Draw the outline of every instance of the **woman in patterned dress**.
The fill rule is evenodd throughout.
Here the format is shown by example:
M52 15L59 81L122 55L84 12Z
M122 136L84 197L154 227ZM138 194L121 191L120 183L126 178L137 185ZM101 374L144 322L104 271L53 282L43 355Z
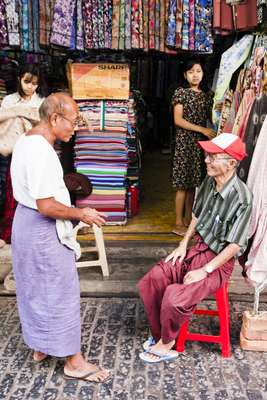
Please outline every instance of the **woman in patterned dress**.
M206 175L206 171L203 152L197 144L199 140L211 139L217 134L211 129L206 127L207 119L209 119L211 114L212 102L213 97L212 93L205 90L205 86L203 80L204 75L202 65L198 59L191 59L184 63L183 74L185 82L185 87L179 87L175 92L173 96L172 103L174 111L175 135L175 143L172 178L173 186L177 189L175 201L176 219L175 225L173 233L183 236L191 220L192 208L195 192L195 188L199 186Z

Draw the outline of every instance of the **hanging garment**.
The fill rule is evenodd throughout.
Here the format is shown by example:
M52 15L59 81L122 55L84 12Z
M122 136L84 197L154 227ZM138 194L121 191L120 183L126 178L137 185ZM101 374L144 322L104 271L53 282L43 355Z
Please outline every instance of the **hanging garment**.
M238 135L238 133L242 124L243 119L246 114L247 109L251 103L255 98L255 93L253 89L248 89L244 91L242 99L236 115L235 121L232 129L232 133L236 135Z
M125 49L127 50L131 49L131 0L125 0ZM147 28L148 30L148 27Z
M143 30L144 50L147 51L149 50L149 0L143 0ZM164 44L165 42L165 37L164 39Z
M6 15L5 1L4 0L0 0L0 46L2 46L8 44L7 24Z
M35 1L33 1L32 4L32 32L33 48L34 52L38 53L40 51L39 42L40 44L39 37L39 18L34 17L39 15L39 2Z
M138 49L139 47L139 4L139 0L132 0L131 6L132 8L132 20L131 33L132 37L131 40L131 44L132 48L134 48Z
M82 0L76 0L76 8L77 26L77 31L76 44L76 48L79 50L84 50L84 24L82 6Z
M21 7L22 5L21 12L21 37L22 35L21 41L23 50L28 51L29 51L29 28L30 30L29 21L29 13L28 0L21 0Z
M75 6L75 0L56 0L52 25L52 31L50 41L50 43L60 46L70 48L71 46L72 33L73 21Z
M47 44L46 25L46 17L47 19L46 10L46 1L44 0L39 0L39 40L40 46L46 46Z
M169 0L168 19L167 29L166 42L167 46L169 46L174 47L176 44L176 16L177 4L177 0Z
M213 49L213 39L211 31L212 21L212 12L213 14L212 0L196 0L195 7L195 50L200 52L204 52L211 53Z
M165 21L166 5L165 1L162 1L160 4L160 51L163 52L164 52L165 44Z
M238 174L241 179L246 182L248 175L252 158L257 141L264 121L266 117L267 109L267 95L263 94L258 98L257 97L251 110L246 129L244 137L244 141L246 144L246 150L247 154L248 154L246 158L242 160L238 168Z
M155 1L157 0L149 0L149 49L155 49Z
M126 7L125 0L120 0L120 10L119 29L119 50L124 50L125 48L125 15Z
M231 90L226 91L226 92L224 97L222 109L219 122L218 131L218 135L222 133L224 130L225 125L230 115L230 111L232 106L233 98L233 91ZM231 131L227 132L230 133L231 133Z
M93 47L94 49L98 49L99 47L100 41L99 43L100 37L100 31L99 26L100 22L99 11L99 0L92 0L92 16L93 34ZM100 14L102 15L101 11Z
M182 26L183 14L182 16L183 8L183 4L182 0L177 0L176 20L176 34L175 47L177 48L181 48L182 44Z
M85 44L85 48L90 49L94 48L93 47L93 30L92 17L92 13L93 5L92 0L84 0L82 3L82 9L84 25Z
M253 284L259 284L265 280L267 276L267 254L266 250L267 246L267 182L266 178L267 162L267 147L266 143L267 139L267 118L265 117L258 139L253 156L248 177L247 184L253 195L253 201L252 214L249 231L249 236L252 237L252 243L245 266L246 274Z
M160 0L156 0L155 3L155 50L159 51L160 49L160 6L161 8Z
M183 12L182 31L182 49L184 50L188 50L189 48L189 0L183 0Z
M10 46L20 46L19 22L19 20L20 4L18 0L5 0L5 6L6 12L7 24L8 42Z
M254 98L252 98L250 103L249 103L242 122L239 127L237 135L244 141L244 138L248 122L249 117L251 112L251 110L255 101L255 95Z
M189 0L189 50L195 50L195 0Z
M218 77L217 85L214 98L213 115L213 122L217 127L219 122L220 112L215 108L222 103L224 94L228 87L233 73L237 70L242 63L247 59L251 49L253 42L253 35L246 35L237 42L226 51L222 54L220 65Z
M113 5L112 24L112 49L117 50L119 47L119 28L120 10L120 0L113 0Z

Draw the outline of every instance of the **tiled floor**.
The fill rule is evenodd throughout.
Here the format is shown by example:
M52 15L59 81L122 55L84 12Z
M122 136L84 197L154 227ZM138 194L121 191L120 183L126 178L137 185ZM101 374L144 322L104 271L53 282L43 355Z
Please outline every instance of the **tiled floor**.
M250 308L251 304L237 302L231 305L233 356L224 360L220 355L218 346L209 344L187 343L185 354L180 354L176 362L146 365L138 357L142 343L147 336L148 328L142 305L137 299L120 299L116 298L102 299L85 298L81 300L81 308L83 323L83 351L87 358L111 369L113 376L107 384L96 384L73 380L67 381L62 378L63 360L52 358L38 364L32 361L32 352L24 345L21 334L15 298L1 297L0 302L0 399L7 400L41 399L52 400L61 400L65 399L84 400L186 400L256 400L267 399L267 353L244 352L239 347L238 340L242 311ZM215 331L218 327L216 319L195 319L191 324L192 329ZM213 307L214 303L210 301L206 306Z

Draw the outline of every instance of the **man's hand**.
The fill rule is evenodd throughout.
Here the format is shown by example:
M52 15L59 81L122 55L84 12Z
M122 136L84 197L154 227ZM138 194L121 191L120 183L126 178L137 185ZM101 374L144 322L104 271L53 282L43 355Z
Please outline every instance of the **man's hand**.
M190 284L200 281L205 278L206 278L208 274L207 273L204 269L205 268L201 268L193 271L189 271L185 276L183 280L183 283L187 285Z
M173 259L172 264L173 265L175 264L177 259L181 264L184 259L186 255L187 249L187 245L183 240L179 243L181 244L170 254L166 257L165 262L167 262Z
M96 210L92 208L87 207L85 208L80 209L81 213L80 220L85 223L89 225L92 225L93 223L100 227L104 224L105 224L105 220L106 216L104 213L99 212Z

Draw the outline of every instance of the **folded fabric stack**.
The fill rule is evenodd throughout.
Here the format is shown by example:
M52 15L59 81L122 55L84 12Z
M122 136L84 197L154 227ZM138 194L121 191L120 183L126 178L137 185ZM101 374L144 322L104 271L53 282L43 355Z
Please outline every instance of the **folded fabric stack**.
M77 206L84 207L88 206L107 213L107 224L125 224L127 220L126 203L126 178L128 162L127 137L128 109L128 101L101 101L90 100L78 102L80 111L84 118L90 121L91 128L81 128L76 132L75 147L75 165L77 172L84 174L90 179L94 190L90 196L77 202Z
M135 94L131 94L128 104L129 108L128 109L128 129L127 133L128 155L128 167L127 174L128 186L135 184L139 186L140 175L141 161L141 149L139 136L140 136L137 120L138 105L137 100Z
M7 93L6 89L5 80L0 78L0 105L2 101L4 97L5 97Z

